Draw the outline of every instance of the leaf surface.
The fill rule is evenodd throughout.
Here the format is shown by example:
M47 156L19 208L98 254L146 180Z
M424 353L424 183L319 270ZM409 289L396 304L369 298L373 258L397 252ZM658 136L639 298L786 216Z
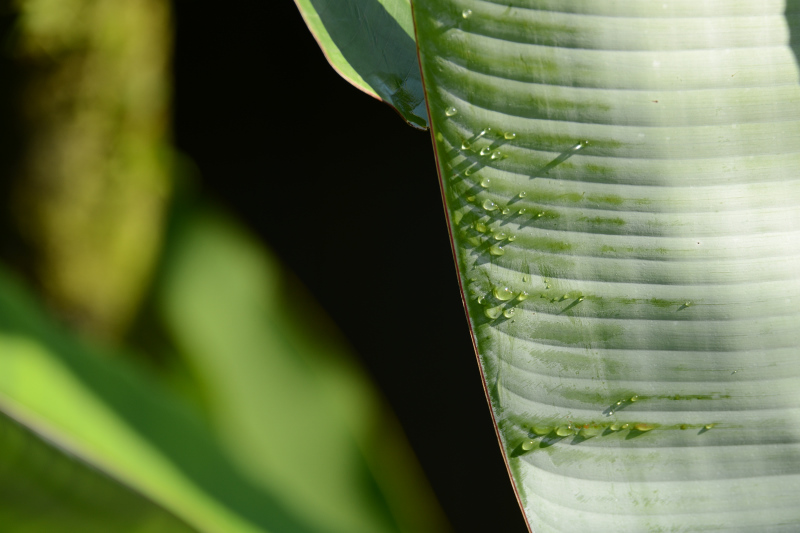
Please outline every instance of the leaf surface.
M795 531L800 525L800 327L800 239L800 91L794 45L799 20L797 2L607 2L532 0L507 2L433 0L414 3L417 38L441 182L465 304L500 441L524 512L532 531Z
M329 62L342 77L361 90L393 106L410 125L421 129L427 128L427 115L421 81L410 5L408 0L295 0L305 21Z

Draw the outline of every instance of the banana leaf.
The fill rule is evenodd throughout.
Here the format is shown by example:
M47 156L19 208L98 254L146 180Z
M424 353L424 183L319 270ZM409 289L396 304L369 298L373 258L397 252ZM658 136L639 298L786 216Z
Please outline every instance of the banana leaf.
M800 299L800 216L800 72L796 55L800 10L797 2L636 2L431 0L413 3L417 43L441 187L463 297L487 397L512 482L531 531L796 531L800 524L800 321L797 316Z
M417 37L441 183L464 299L488 397L515 489L532 531L793 531L800 527L800 338L800 251L798 205L800 198L800 91L795 43L800 21L796 2L598 2L537 0L506 3L434 0L414 3Z
M393 106L410 125L420 129L427 129L427 115L418 62L411 11L409 0L294 0L302 16L329 62L340 75L360 90Z

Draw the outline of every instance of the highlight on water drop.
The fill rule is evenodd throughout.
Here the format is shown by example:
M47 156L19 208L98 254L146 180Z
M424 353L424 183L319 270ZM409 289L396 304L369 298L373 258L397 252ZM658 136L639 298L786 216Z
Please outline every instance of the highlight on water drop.
M483 156L488 155L491 151L491 150L488 146L483 148L479 152L481 156Z
M512 140L516 137L516 133L512 132L505 132L504 134L504 138L507 140Z
M447 117L451 117L457 114L458 112L457 108L450 106L445 110L445 114Z
M527 196L527 192L525 191L520 191L518 195L519 198L525 198Z
M470 9L464 9L462 12L462 16L464 19L468 19L472 14L472 10Z
M505 252L504 248L498 245L493 245L493 246L489 248L489 253L494 256L501 256L505 254Z
M483 202L482 206L484 210L489 211L494 211L498 209L498 207L496 203L489 199L487 199Z
M503 155L501 151L497 150L496 151L492 153L491 158L492 160L496 160L501 158Z
M493 289L493 294L498 300L505 301L511 300L514 296L513 291L508 287L503 286L503 287L498 286Z
M503 312L503 316L506 318L512 318L516 312L515 308L511 307L510 308L506 308Z
M481 180L480 184L483 188L487 188L489 187L491 183L491 179L487 177L482 180Z
M502 213L503 215L507 215L511 213L511 209L507 207L502 209Z

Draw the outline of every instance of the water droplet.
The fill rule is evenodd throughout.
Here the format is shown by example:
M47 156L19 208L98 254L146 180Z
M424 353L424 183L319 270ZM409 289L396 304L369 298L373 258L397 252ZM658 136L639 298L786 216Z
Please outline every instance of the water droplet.
M634 402L638 401L639 398L638 395L635 395L630 398L631 403L632 402Z
M634 429L643 432L649 431L655 428L656 426L655 424L641 423L637 423L634 425Z
M560 300L563 301L567 299L568 299L568 295L566 294L564 294L561 298Z
M584 301L585 297L582 296L578 298L578 302L580 302Z
M523 275L522 280L524 282L528 282L530 280L530 276L526 275Z
M467 201L470 202L474 202L476 199L476 197L474 196L469 196L468 198L467 196Z
M436 137L437 141L442 142L444 139L443 134L440 132L439 131L436 135Z
M466 176L470 176L474 171L472 167L468 167L464 172L465 177Z
M450 117L455 115L459 112L458 111L455 107L450 106L452 107L448 107L445 111L445 115L448 117Z
M527 196L527 192L525 191L520 191L518 195L519 198L525 198Z
M491 158L492 160L496 160L504 156L503 155L499 150L492 153Z
M508 301L514 297L514 293L510 288L506 287L495 287L493 291L494 296L499 300L504 301Z
M539 218L543 216L544 216L545 213L543 212L541 212L537 214L536 217Z
M531 430L534 434L539 435L545 435L551 432L552 428L546 426L536 425L532 427L531 426Z
M495 233L494 232L493 236L495 240L504 240L507 238L507 234L505 232L499 231Z
M485 127L478 135L478 137L483 137L481 136L487 135L493 132L493 129L490 127Z
M488 178L484 178L480 183L480 184L483 188L487 188L489 187L491 183L491 179L487 177Z
M522 450L528 451L534 448L536 444L536 441L532 440L527 440L523 442L521 446Z
M483 148L480 151L480 155L483 156L484 156L490 153L491 151L491 150L488 146Z
M517 298L519 301L523 301L527 299L529 296L529 295L526 291L522 291L517 297Z
M479 296L477 299L477 303L479 304L483 304L485 300L485 297L483 296Z
M713 423L709 423L711 424L707 424L703 427L707 430L713 429L712 428L716 425Z
M489 250L489 254L496 256L501 256L505 254L505 250L500 246L496 245L493 245Z
M511 209L507 207L502 210L502 214L506 215L510 214L511 210Z
M686 307L689 307L691 304L692 303L688 301L683 304L685 308Z
M570 435L573 434L573 429L569 426L560 426L556 429L556 433L558 436L565 437Z
M583 140L578 143L572 147L572 151L577 151L583 148L588 145L589 145L589 141L587 140Z
M503 311L503 313L504 317L509 318L510 318L515 315L515 310L512 306L512 308L508 308Z
M517 237L513 234L508 236L508 240L511 242L515 241Z
M485 223L479 221L474 224L474 226L475 230L484 233L488 231L488 228Z
M470 9L466 9L462 11L462 17L465 19L469 18L472 14L472 10Z
M486 317L493 320L498 318L500 315L502 311L500 307L495 307L491 308L484 309L484 313Z
M518 212L520 215L524 214L528 211L524 208L523 208L518 211Z
M621 429L627 429L629 428L629 424L627 423L626 423L621 426Z
M498 207L492 200L488 199L487 199L482 203L483 208L487 211L494 211L498 209Z
M622 405L623 401L621 400L617 402L616 403L617 407L618 406Z
M515 138L516 137L516 133L512 132L505 132L504 134L504 138L508 140L511 140Z
M614 422L610 427L610 429L613 431L618 431L622 428L622 424L618 422ZM609 414L613 414L613 410L612 412Z
M463 150L468 150L472 147L466 139L462 141L461 148Z

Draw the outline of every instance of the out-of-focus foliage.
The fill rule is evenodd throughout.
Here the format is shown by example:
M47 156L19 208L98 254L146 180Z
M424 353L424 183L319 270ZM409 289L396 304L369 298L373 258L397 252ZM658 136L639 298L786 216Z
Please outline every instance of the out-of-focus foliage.
M169 122L171 26L169 2L162 0L17 0L17 18L12 34L5 39L18 68L18 79L5 81L17 85L12 104L17 114L21 148L14 168L10 207L17 232L25 242L29 267L50 303L74 324L98 337L119 338L133 319L149 280L160 244L164 212L170 189L168 144Z
M19 0L5 63L15 75L1 80L20 135L19 161L5 166L4 185L13 177L12 224L2 230L27 244L27 258L9 257L19 272L0 265L0 530L9 532L60 531L359 533L448 531L448 527L397 423L335 330L305 292L269 252L233 220L203 202L180 201L168 226L166 214L176 159L166 143L169 86L166 77L170 52L169 2L158 0ZM102 348L86 339L104 338Z

